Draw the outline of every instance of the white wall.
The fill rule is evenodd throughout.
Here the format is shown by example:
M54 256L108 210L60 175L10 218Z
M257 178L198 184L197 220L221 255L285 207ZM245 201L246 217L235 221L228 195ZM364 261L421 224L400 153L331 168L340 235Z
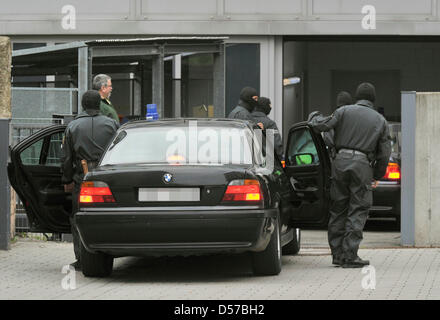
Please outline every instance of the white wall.
M440 245L440 170L438 164L438 160L440 156L439 140L440 132L440 93L417 93L416 98L416 115L415 138L415 183L414 187L415 197L414 209L415 219L415 246L436 246Z

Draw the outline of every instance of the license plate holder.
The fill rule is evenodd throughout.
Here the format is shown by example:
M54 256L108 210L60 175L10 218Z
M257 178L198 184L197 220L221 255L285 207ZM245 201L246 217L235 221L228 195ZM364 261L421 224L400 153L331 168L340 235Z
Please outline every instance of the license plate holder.
M141 202L189 202L200 201L200 188L139 188L138 195L138 201Z

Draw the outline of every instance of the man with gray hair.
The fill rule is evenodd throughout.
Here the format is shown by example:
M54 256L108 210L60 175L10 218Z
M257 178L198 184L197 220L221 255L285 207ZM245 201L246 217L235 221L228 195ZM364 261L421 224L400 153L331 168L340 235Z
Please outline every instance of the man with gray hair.
M109 99L112 91L112 86L111 77L105 74L99 74L94 77L93 82L93 89L99 92L101 97L100 110L101 113L106 116L113 119L119 124L119 118L112 104Z

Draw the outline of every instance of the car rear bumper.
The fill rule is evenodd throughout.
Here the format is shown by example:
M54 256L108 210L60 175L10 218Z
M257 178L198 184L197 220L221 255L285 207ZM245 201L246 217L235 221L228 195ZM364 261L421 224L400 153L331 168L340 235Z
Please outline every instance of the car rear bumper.
M266 209L252 208L248 209L224 207L198 208L142 208L88 209L75 214L75 223L80 235L82 242L89 252L101 252L117 256L144 256L185 255L230 252L236 253L248 251L261 251L265 249L270 240L270 237L277 214L277 209Z

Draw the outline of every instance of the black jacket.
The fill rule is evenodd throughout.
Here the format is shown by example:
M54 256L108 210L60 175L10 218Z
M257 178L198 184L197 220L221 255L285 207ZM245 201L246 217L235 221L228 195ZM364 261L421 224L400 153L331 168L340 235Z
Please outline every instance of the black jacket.
M269 118L264 112L260 111L253 111L251 114L254 120L254 122L259 123L261 122L263 125L265 130L269 129L273 129L274 131L274 149L280 160L284 159L283 158L283 145L281 136L277 127L276 122Z
M231 112L228 116L228 118L233 119L237 119L246 120L254 122L254 120L251 114L253 107L248 103L242 100L240 100L238 104Z
M63 146L63 161L62 170L63 174L62 179L62 184L68 184L74 181L77 185L82 181L83 175L81 164L81 160L84 160L96 162L100 159L107 146L113 137L119 126L116 121L99 113L99 111L87 111L77 116L66 128Z
M343 148L357 150L367 154L370 160L374 163L373 168L373 176L375 180L379 180L384 176L388 164L391 151L391 145L388 124L383 116L373 109L373 104L367 100L359 100L356 104L344 106L339 108L329 117L324 117L320 115L313 117L309 123L316 131L328 131L334 128L334 144L337 151Z

